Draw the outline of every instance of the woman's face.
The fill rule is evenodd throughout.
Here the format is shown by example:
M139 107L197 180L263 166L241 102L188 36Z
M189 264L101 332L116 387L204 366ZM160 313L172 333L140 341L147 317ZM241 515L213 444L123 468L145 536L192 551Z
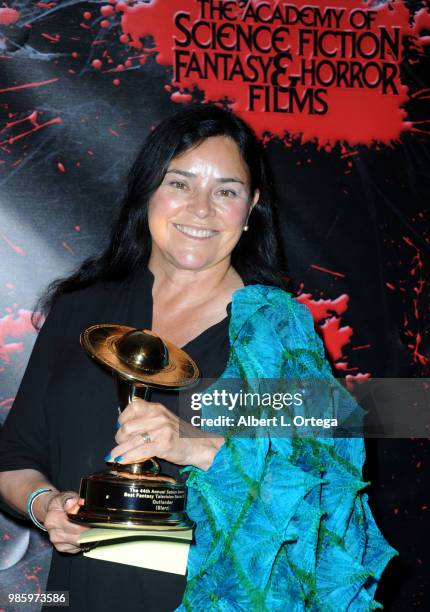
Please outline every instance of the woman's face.
M241 158L238 147L232 139L224 136L206 138L202 143L172 159L162 183L150 199L148 214L149 227L152 238L152 256L160 256L179 268L198 271L209 268L226 259L229 265L231 253L239 240L250 210L258 200L258 192L251 198L248 168Z

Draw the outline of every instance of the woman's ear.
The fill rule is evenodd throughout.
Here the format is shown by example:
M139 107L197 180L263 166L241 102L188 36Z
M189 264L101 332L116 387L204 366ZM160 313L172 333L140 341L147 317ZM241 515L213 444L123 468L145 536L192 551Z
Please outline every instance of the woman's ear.
M260 195L260 191L257 189L256 189L254 194L252 202L250 208L250 213L254 207L257 203L259 199Z

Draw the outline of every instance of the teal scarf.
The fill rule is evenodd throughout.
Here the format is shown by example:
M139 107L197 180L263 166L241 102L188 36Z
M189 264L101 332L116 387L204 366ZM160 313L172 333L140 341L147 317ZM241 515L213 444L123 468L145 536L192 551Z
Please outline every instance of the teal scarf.
M373 597L382 572L396 552L385 540L373 519L364 488L369 484L361 480L365 455L363 439L325 439L264 437L247 439L228 436L207 472L191 465L183 469L189 473L187 514L196 521L195 542L190 548L186 591L179 611L267 611L364 611L383 607ZM312 317L308 309L283 290L262 285L250 285L234 292L229 332L231 349L228 365L220 378L276 378L284 376L334 379L324 355L323 344L314 330Z

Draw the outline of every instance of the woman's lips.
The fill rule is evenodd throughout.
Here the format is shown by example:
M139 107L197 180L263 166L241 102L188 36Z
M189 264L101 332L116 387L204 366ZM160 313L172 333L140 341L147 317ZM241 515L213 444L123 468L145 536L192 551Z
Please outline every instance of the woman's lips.
M210 238L218 234L218 231L205 228L198 228L191 226L179 224L174 223L175 228L184 235L188 237L193 238L199 240L205 240Z

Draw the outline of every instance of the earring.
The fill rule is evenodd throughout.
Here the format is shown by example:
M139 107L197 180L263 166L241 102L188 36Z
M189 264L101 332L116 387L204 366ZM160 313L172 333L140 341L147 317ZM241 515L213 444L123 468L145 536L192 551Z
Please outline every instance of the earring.
M249 227L250 226L246 225L243 227L243 231L248 231Z

